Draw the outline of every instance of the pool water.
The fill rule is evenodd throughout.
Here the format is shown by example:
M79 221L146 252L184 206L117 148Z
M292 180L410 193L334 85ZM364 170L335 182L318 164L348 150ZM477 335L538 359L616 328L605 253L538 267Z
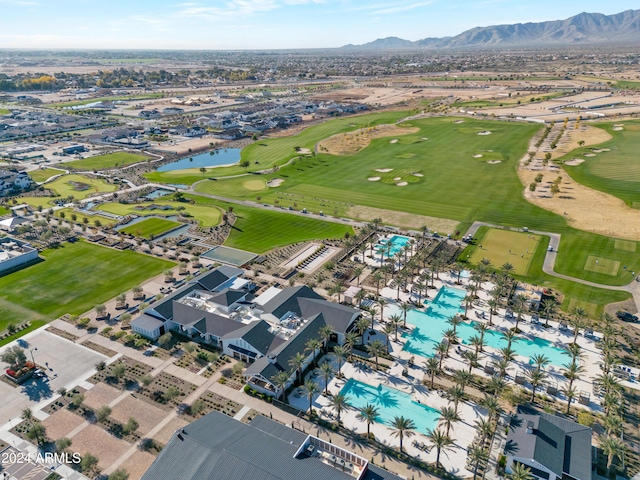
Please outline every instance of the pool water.
M446 321L456 314L463 313L462 303L466 294L465 290L448 287L442 287L425 312L414 310L407 313L407 322L413 324L416 328L411 332L404 335L405 343L403 350L413 354L425 357L434 356L436 347L442 340L444 332L452 327ZM560 367L567 361L567 357L563 354L564 350L554 346L550 341L540 338L531 339L520 337L512 343L511 348L519 355L531 358L537 354L545 354L549 359L551 364ZM507 346L507 342L499 331L487 330L484 336L485 343L488 347L499 349ZM471 338L479 333L472 327L476 322L464 323L459 324L456 330L457 335L462 344L468 344Z
M439 411L426 405L413 401L411 395L401 391L381 385L375 387L353 379L349 379L341 390L342 394L348 397L348 404L357 409L361 409L368 404L374 405L379 411L379 421L390 426L395 416L403 416L414 421L416 428L420 433L427 434L427 430L436 428L440 415Z
M145 196L144 198L149 199L155 199L168 195L172 193L172 191L163 189L156 189Z
M169 163L158 168L157 171L162 172L194 168L207 167L234 164L240 162L240 149L234 148L228 148L195 155L176 161Z
M379 245L375 247L375 248L378 253L383 252L386 257L391 258L397 253L401 251L409 242L410 238L405 236L395 235L388 239L389 240L384 239L381 241L384 245ZM391 244L391 248L387 254L387 244Z

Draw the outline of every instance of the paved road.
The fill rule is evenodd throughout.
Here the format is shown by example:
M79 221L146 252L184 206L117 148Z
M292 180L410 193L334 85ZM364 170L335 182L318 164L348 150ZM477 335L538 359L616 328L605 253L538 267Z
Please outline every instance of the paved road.
M640 311L640 283L634 279L627 285L617 286L605 285L580 279L556 272L554 268L557 255L560 244L561 236L560 234L535 230L529 230L529 232L541 235L548 236L550 239L549 245L553 250L547 251L544 260L542 270L549 275L585 285L608 290L624 291L630 293L633 297L638 311ZM468 230L466 235L474 236L480 227L484 226L496 228L504 228L500 226L486 222L474 222Z

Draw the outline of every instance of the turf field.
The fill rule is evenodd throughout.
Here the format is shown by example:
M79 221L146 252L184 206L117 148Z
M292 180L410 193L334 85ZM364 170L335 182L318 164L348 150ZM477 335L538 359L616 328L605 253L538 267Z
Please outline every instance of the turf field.
M126 152L117 152L96 156L84 159L62 163L62 167L78 170L98 170L124 166L144 161L150 158L145 155L137 154Z
M80 314L97 304L105 301L172 266L172 262L155 258L129 251L119 251L80 241L72 244L66 243L58 248L44 251L41 255L44 261L7 275L0 277L0 310L2 314L0 321L0 331L5 329L8 323L17 323L27 320L51 320L65 313Z
M56 191L60 196L65 197L72 196L76 199L83 199L91 194L99 192L112 192L118 189L117 185L110 184L101 179L91 179L85 176L76 174L71 174L60 177L52 182L47 184L47 188Z
M528 275L531 264L535 254L542 240L541 236L529 233L523 233L498 229L489 228L483 230L476 235L476 243L475 248L471 249L466 255L470 255L468 261L473 264L477 264L484 258L490 260L492 265L497 268L506 263L511 264L514 268L513 272L518 275L524 276Z
M65 172L57 169L45 168L46 169L37 170L29 172L29 176L33 179L32 180L39 183L47 180L53 176L62 174Z
M116 223L114 219L104 216L98 214L92 215L86 215L80 212L74 210L70 208L62 208L64 209L54 210L54 216L62 219L62 214L64 214L64 219L79 223L85 224L89 226L94 226L96 220L99 220L103 226L110 226ZM73 219L75 214L75 220Z
M156 200L152 202L146 202L134 205L111 202L111 203L100 204L96 209L122 216L133 214L144 216L152 215L157 216L171 216L179 214L190 216L197 220L201 226L208 227L219 225L222 215L222 210L216 206L193 204L182 202ZM148 209L152 205L158 205L163 207L170 207L170 209ZM140 209L141 207L146 209Z
M120 232L134 235L141 238L150 239L174 229L180 226L181 223L159 218L149 218L122 229L121 228Z
M614 138L595 147L583 147L575 150L561 158L557 161L562 162L577 158L584 158L585 162L577 166L565 166L565 171L576 181L591 188L605 192L621 198L628 206L635 207L635 203L640 202L640 158L637 153L640 149L640 123L629 121L598 124L598 126L608 131ZM623 130L615 130L613 125L621 123ZM585 154L594 156L584 157ZM600 151L602 149L610 151Z
M243 149L241 153L241 161L249 160L251 165L246 172L269 169L276 165L283 165L291 159L300 155L295 147L306 148L313 150L317 142L336 133L357 129L362 127L394 122L406 116L406 112L390 112L335 119L305 130L295 136L261 140ZM245 173L244 169L238 165L233 166L209 168L206 173L177 171L165 172L154 172L143 175L152 182L168 183L189 184L202 180L207 177L220 177Z

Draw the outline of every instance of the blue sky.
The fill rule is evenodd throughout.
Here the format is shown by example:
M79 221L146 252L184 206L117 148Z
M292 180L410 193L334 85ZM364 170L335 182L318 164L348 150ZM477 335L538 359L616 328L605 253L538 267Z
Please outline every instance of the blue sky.
M534 0L241 0L208 0L188 2L160 0L0 0L0 48L203 49L248 49L337 47L350 43L358 44L389 36L396 36L410 40L453 35L476 26L563 19L583 11L610 14L639 7L637 0L582 1Z

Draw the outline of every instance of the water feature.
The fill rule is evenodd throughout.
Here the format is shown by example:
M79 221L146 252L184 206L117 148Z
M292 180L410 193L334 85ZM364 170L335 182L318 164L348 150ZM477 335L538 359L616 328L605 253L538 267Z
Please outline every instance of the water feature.
M383 252L386 257L391 258L397 253L401 251L410 241L410 237L403 236L399 235L395 235L390 238L381 240L382 245L378 245L374 248L378 253ZM387 245L391 245L390 249L387 252Z
M161 189L156 189L151 192L144 197L142 197L151 200L171 194L172 192L171 190Z
M158 168L157 171L162 172L195 168L208 167L235 164L240 161L240 149L234 148L228 148L199 154L166 164Z
M381 384L376 387L350 378L341 390L342 394L348 397L348 404L357 409L361 409L368 404L375 406L379 412L379 421L390 426L395 416L403 416L414 421L416 428L420 433L427 434L427 430L431 430L436 427L440 416L440 411L423 404L417 402L412 399L411 395L396 389L387 387Z

